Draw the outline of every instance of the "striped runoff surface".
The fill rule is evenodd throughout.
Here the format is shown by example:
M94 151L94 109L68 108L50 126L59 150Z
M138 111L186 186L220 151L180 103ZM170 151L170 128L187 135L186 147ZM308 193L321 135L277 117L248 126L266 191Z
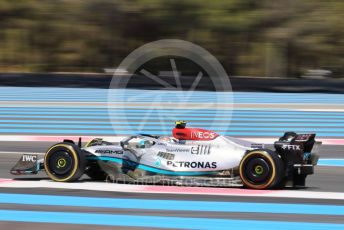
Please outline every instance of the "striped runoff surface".
M319 229L343 229L344 206L335 204L272 203L228 201L209 201L161 199L115 198L84 197L53 195L36 195L0 193L0 201L2 206L9 204L21 209L0 209L0 221L23 222L30 226L29 223L69 224L92 225L96 228L103 226L157 228L192 229L263 229L304 229L308 230Z
M188 120L189 125L213 130L224 135L243 137L273 137L280 136L285 131L308 132L315 132L319 137L328 138L342 138L344 134L344 95L336 94L267 93L247 92L234 92L233 94L224 92L189 92L123 89L113 90L102 89L58 88L0 87L0 135L17 134L32 135L88 135L92 136L125 135L140 133L147 133L159 135L169 135L175 120Z
M190 126L194 126L211 129L224 135L259 138L280 136L284 131L315 132L322 138L342 138L344 131L344 95L326 94L260 93L236 92L232 94L223 92L184 92L124 89L111 91L102 89L0 87L0 136L7 137L12 135L15 141L19 137L29 136L34 140L48 139L55 135L89 136L127 135L137 133L148 133L168 136L175 120L187 120ZM0 179L0 188L4 189L0 194L0 228L6 224L23 222L27 228L37 229L30 224L45 223L52 229L71 228L78 225L92 226L96 229L104 226L124 228L128 227L155 228L208 229L316 229L344 229L344 218L343 193L325 193L305 191L259 191L229 188L214 188L143 186L92 182L72 183L56 183L44 180L22 180ZM71 190L74 196L14 194L4 193L19 188L29 192L29 188L39 191L62 191ZM114 197L132 190L132 196L121 198L80 197L75 195L86 190L91 190L100 193L105 190ZM132 198L137 194L164 194L168 195L177 194L183 195L183 199L148 199ZM226 197L223 201L185 200L187 195L196 197L196 195ZM323 165L343 165L342 159L321 159ZM227 201L232 196L258 197L259 202L252 199ZM335 201L312 203L305 200L317 200L326 199ZM263 199L272 201L264 203Z

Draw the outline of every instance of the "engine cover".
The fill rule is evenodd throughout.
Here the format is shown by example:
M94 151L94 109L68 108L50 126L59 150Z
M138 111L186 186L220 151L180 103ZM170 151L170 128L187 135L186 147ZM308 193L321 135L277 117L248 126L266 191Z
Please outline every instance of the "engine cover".
M219 136L218 134L212 131L207 130L199 128L177 128L177 127L173 129L173 137L180 140L185 140L204 141L208 141L213 140Z

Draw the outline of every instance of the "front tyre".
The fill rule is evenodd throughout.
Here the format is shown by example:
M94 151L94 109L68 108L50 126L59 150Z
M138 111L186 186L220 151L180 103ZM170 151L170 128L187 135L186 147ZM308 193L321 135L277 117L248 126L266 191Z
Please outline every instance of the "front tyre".
M82 152L75 144L65 142L56 144L49 148L45 155L44 160L44 167L47 174L52 180L59 182L70 182L78 180L84 173L86 165L86 160L84 155Z
M247 153L243 158L240 163L239 168L240 177L243 183L244 187L252 189L269 189L277 187L281 182L283 178L283 174L284 168L282 159L278 155L277 153L270 150L254 150Z

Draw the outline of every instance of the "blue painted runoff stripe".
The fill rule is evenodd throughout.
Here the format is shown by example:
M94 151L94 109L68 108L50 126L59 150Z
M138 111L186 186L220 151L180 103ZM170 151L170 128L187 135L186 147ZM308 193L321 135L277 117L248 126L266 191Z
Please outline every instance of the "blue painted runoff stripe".
M170 135L171 133L170 129L165 131L157 131L151 132L144 130L134 130L136 129L128 130L93 130L85 129L81 130L81 129L76 130L72 129L73 130L59 129L61 130L55 129L22 129L15 128L11 129L0 129L0 133L7 134L19 134L17 133L30 134L34 133L37 134L54 134L65 135L65 134L78 135L132 135L136 133L145 133L157 135ZM260 133L261 132L243 131L231 131L227 132L217 132L218 134L227 136L254 137L277 137L282 136L284 132L280 131L270 132L265 131ZM328 132L317 133L317 137L340 137L344 136L344 132L340 133Z
M103 119L101 120L90 120L86 119L72 120L45 120L25 119L21 120L11 119L1 119L0 124L81 124L85 127L88 125L108 126L110 125L123 126L142 125L143 122L145 125L157 125L161 128L161 121L144 121L146 122L138 121L129 121L131 120L123 121L112 121ZM286 121L282 123L260 122L255 123L254 121L250 122L234 122L226 123L228 122L210 123L205 122L199 121L201 122L188 122L188 127L194 127L201 126L202 128L226 127L239 127L243 126L256 127L300 127L300 123L304 127L331 127L344 128L344 121L341 123L337 123L336 121L327 123L305 123L295 121L291 122ZM173 128L176 120L164 120L164 123L171 128Z
M308 111L290 110L286 109L280 110L265 108L253 108L255 109L243 108L238 109L234 108L233 110L229 109L193 109L163 108L165 109L154 108L154 111L165 113L169 113L173 112L176 113L179 111L183 113L187 113L191 112L198 113L209 113L214 114L215 112L218 114L223 113L227 114L231 112L235 114L265 114L263 115L269 114L292 115L296 114L309 115L331 115L335 116L344 114L344 112L326 111ZM81 112L86 113L93 112L98 113L111 111L112 112L141 113L151 110L146 108L126 107L127 108L119 107L109 107L94 106L62 107L33 107L1 107L0 111L4 111L8 112L13 111L17 112L20 111L59 111L66 112L64 111Z
M239 229L244 230L253 229L257 230L276 229L286 230L295 229L311 230L324 229L343 230L344 224L317 223L294 222L274 221L241 220L206 218L167 217L159 216L125 215L103 214L78 213L76 212L52 212L30 211L0 210L0 220L5 221L9 221L43 223L81 224L93 225L112 226L139 227L164 228L200 229Z
M110 98L128 99L127 97L137 98L137 100L147 99L148 100L156 95L162 96L162 94L168 98L172 96L180 96L181 100L183 100L183 96L188 95L184 92L161 90L157 91L151 90L144 90L118 89L114 90L102 89L80 89L70 88L66 89L62 88L44 88L0 87L0 97L7 97L11 95L15 98L21 98L25 100L30 98L42 100L47 99L54 99L59 97L64 100L74 100L78 99L83 100L95 100L104 101L108 99L108 93L110 93ZM234 101L238 103L274 103L278 104L282 102L287 103L319 103L334 104L343 103L344 99L343 95L337 94L326 94L312 93L308 94L296 93L268 93L246 92L233 92ZM190 93L190 101L206 100L231 94L227 92L195 92ZM139 93L143 96L137 96Z
M13 99L5 97L0 99L1 100L11 101L15 102L22 101L32 101L45 102L49 101L58 102L62 101L85 102L102 102L106 103L108 101L114 103L119 102L123 103L138 102L146 103L152 102L152 97L148 98L144 100L140 99L141 100L133 100L131 101L119 98L116 98L116 100L107 100L107 98L101 98L97 99L93 98L86 98L84 97L79 99L77 98L69 98L71 97L63 98L44 98L44 94L43 96L36 98L29 98L25 97L21 98L15 98ZM283 99L276 101L268 99L264 100L261 100L257 98L253 99L254 98L250 99L252 100L242 101L235 100L234 103L263 104L281 104L281 100L286 104L298 104L302 103L313 104L320 104L318 103L327 104L343 104L344 102L338 100L330 102L326 100L322 101L313 101L315 100L307 101L291 100L287 101ZM216 102L224 104L231 104L232 101L228 100L222 100L212 99L214 100L208 99L194 98L192 99L179 100L175 100L172 102L187 103L216 103ZM170 99L159 99L158 102L170 102Z
M328 121L330 118L316 119L310 118L306 119L298 118L290 117L292 118L278 118L256 117L234 117L230 118L208 117L194 117L182 116L178 116L177 120L178 119L186 119L189 121L203 121L201 120L212 121L226 122L233 121L250 121L254 120L259 121L268 121L275 122L279 121L283 122L287 121L310 122L319 122ZM0 113L0 118L51 118L49 119L62 118L66 119L69 118L76 118L80 119L84 118L95 119L106 119L110 118L107 116L93 115L95 116L81 115L77 115L73 116L67 115L61 115L57 116L46 114L48 115L27 115L23 114L13 115L1 115ZM142 119L142 115L140 116L116 116L115 118L113 113L113 118L120 119L127 119L125 120L134 119ZM332 118L329 120L334 120L340 122L344 121L344 117L342 118ZM152 120L156 121L156 117L153 118L153 114L146 121Z
M331 104L342 104L344 100L339 100L333 101L323 100L315 101L314 99L310 100L304 100L304 99L300 101L296 99L289 100L281 99L277 101L270 99L261 99L257 98L246 100L234 100L224 99L219 96L216 98L193 98L177 99L173 99L173 102L186 103L216 103L216 102L224 104L225 103L229 104L233 102L235 103L262 104L281 104L282 100L284 104L288 103L292 104L296 103L297 104L301 103L316 104L322 103ZM96 102L121 102L125 103L136 102L152 102L152 96L145 98L138 98L134 100L130 100L126 97L116 97L112 99L109 99L105 97L101 98L83 97L79 98L73 97L45 97L45 95L35 97L29 97L25 96L12 98L4 96L0 100L13 101L13 102L20 101L41 101L43 102L48 101L52 101L56 102L58 101L91 102L89 101ZM159 97L159 99L154 101L165 102L171 102L173 96L164 96L168 98L163 98Z
M318 165L323 166L343 166L344 168L344 159L320 159L319 158Z
M110 124L106 125L102 125L80 124L81 125L73 124L42 124L39 122L31 124L0 124L0 129L7 128L19 128L23 129L32 128L48 129L52 128L65 129L82 129L95 128L100 131L98 132L110 130L111 131L115 129ZM251 126L236 126L230 125L221 127L203 126L202 124L202 128L207 128L209 127L213 130L218 132L235 131L278 131L282 132L286 130L286 127L281 126L275 127L271 127L272 125L265 127L261 126L257 127L252 124ZM162 125L157 127L153 127L149 124L142 125L138 128L136 125L130 124L125 125L123 124L118 126L118 129L133 129L138 131L143 130L154 133L154 132L166 129L172 130L173 126L166 125ZM333 133L339 132L344 133L344 126L340 127L292 127L293 131L298 132L317 132L335 132Z
M4 87L0 87L2 93L14 93L15 91L35 93L50 93L48 94L57 93L62 93L79 94L83 92L86 93L93 92L97 92L98 94L110 92L113 94L123 94L123 92L130 94L137 94L137 92L149 92L152 94L158 94L160 90L160 92L168 93L172 94L177 93L186 93L181 91L161 90L123 89L109 89L73 88L46 87ZM278 93L290 97L292 96L300 98L321 98L323 97L332 98L338 95L339 98L343 96L339 94L307 93L309 94L301 93ZM262 97L271 97L271 95L275 95L277 93L259 92L233 92L237 95L241 97L251 97L252 95ZM215 93L222 94L227 93L225 92L197 91L193 91L192 94L200 94L198 95L207 94L211 94Z
M235 111L231 112L231 111L224 112L226 113L216 111L212 112L206 112L205 110L202 112L196 112L191 110L177 111L165 111L147 110L139 112L127 110L127 111L120 110L104 111L70 111L66 108L65 111L39 111L41 110L33 111L23 111L19 110L7 111L0 111L0 115L10 115L10 116L19 114L22 115L58 115L62 116L69 115L77 115L81 116L88 115L94 115L98 117L101 117L110 115L119 116L142 117L143 115L156 114L166 116L179 116L202 117L225 117L230 118L230 116L237 117L245 117L260 118L258 117L267 118L283 118L287 119L291 118L303 118L307 117L311 119L312 118L335 119L339 119L344 120L344 113L338 114L325 114L327 113L319 114L313 114L310 112L307 114L285 114L248 112L244 113L239 113Z
M40 205L71 206L109 208L136 209L167 210L184 211L197 211L220 212L237 212L260 213L300 214L325 215L329 215L344 216L344 206L340 205L326 205L304 204L292 204L270 203L237 202L195 201L167 200L136 199L106 198L80 197L72 196L39 195L16 194L0 193L0 203L15 204Z
M159 130L166 128L172 129L174 126L174 121L170 121L166 120L162 125L160 121L154 122L124 121L120 122L120 121L113 122L107 121L94 121L80 120L76 121L70 120L28 120L16 120L0 119L0 127L42 127L51 128L55 127L60 128L98 128L115 126L122 129L128 127L133 128L140 124L140 128L144 128L151 129L152 126L156 125ZM333 127L337 130L344 129L344 124L333 123L323 124L319 124L313 123L309 124L291 123L288 122L275 124L271 123L256 123L252 122L248 123L237 123L239 122L209 124L204 122L194 122L188 127L200 127L205 129L220 130L232 128L243 127L249 127L249 130L256 130L256 128L271 127L278 129L277 127L281 127L285 131L287 127L292 129L296 128L305 127L301 130L308 130L317 131L319 127L323 127L330 131ZM247 128L243 128L242 130L247 130Z
M80 88L65 88L37 87L28 88L25 90L21 87L0 87L0 95L16 95L19 91L23 96L23 94L34 95L63 95L78 96L82 95L90 96L93 92L92 97L107 96L110 94L110 96L120 96L124 95L133 96L158 95L162 94L171 95L179 95L202 96L206 96L227 95L232 93L230 92L200 91L187 92L183 91L159 90L118 89L102 89ZM244 99L259 98L263 98L274 99L274 95L278 94L280 98L291 99L295 98L298 99L324 99L342 99L343 95L339 94L309 93L278 93L256 92L233 92L233 96ZM138 95L139 92L142 95Z

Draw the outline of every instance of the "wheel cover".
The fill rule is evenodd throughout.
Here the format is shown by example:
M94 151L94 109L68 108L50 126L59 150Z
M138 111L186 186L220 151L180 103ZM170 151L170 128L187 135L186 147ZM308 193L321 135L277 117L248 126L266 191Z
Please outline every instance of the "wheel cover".
M240 177L244 185L252 189L264 189L269 188L269 186L273 184L276 178L276 168L275 163L272 157L266 152L262 150L257 150L259 151L254 151L250 152L244 156L240 164L239 169Z
M261 157L258 158L251 158L247 161L245 169L245 176L248 180L249 182L253 184L257 184L266 183L271 177L271 166L267 160Z
M49 159L48 163L48 167L49 167L51 173L57 177L62 178L69 175L71 171L73 168L74 161L73 158L69 152L65 151L58 151L54 153L53 153Z

